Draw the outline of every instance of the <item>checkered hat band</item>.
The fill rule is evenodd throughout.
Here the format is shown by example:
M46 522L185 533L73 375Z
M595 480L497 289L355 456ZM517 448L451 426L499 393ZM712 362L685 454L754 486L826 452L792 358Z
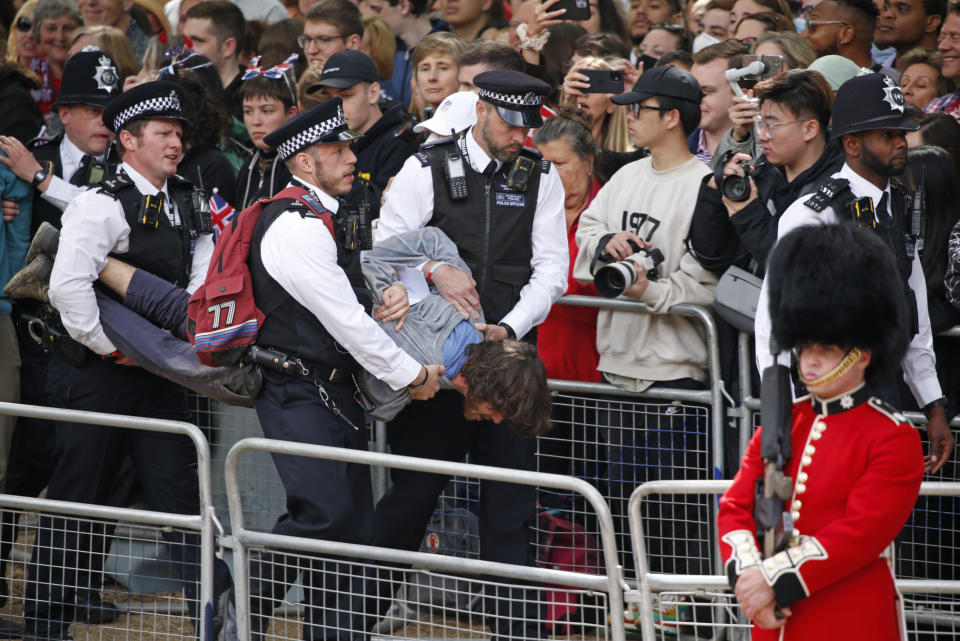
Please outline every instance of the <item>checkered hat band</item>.
M328 134L337 128L347 124L341 110L338 114L326 120L316 124L302 131L285 141L277 145L277 151L281 158L285 160L292 156L300 150L322 139Z
M542 99L540 95L533 92L528 92L524 94L501 93L481 88L479 93L480 97L496 104L498 103L504 106L531 107L535 107L539 108L542 104Z
M140 116L145 113L167 113L172 111L180 113L181 109L181 104L176 94L166 96L150 98L120 111L114 119L114 130L118 131L128 122Z

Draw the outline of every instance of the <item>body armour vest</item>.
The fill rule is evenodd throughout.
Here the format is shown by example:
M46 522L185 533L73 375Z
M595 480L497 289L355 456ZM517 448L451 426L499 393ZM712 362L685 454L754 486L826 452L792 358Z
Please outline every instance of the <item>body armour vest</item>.
M192 251L199 234L199 225L195 219L190 199L193 189L192 184L177 176L171 176L167 182L167 189L171 199L176 205L180 220L180 225L173 225L165 212L159 215L156 227L140 222L142 194L122 171L112 178L100 182L99 192L112 196L121 203L126 221L130 229L128 253L111 255L138 268L143 269L177 286L184 288L189 284L192 262Z
M910 322L910 336L915 335L919 330L919 323L916 296L909 282L916 250L916 240L911 233L905 205L905 190L899 182L891 182L890 193L889 220L879 220L873 231L887 244L894 256L902 281ZM813 197L806 202L807 206L817 212L823 211L827 206L832 207L839 221L848 224L857 224L849 206L856 199L847 180L842 178L829 178L819 184Z
M321 364L330 368L358 370L359 366L351 354L336 341L312 312L292 298L268 273L262 262L261 249L262 240L268 228L283 213L291 210L304 217L315 217L307 208L298 206L293 200L280 200L267 206L261 214L252 236L249 264L252 276L254 297L258 307L266 312L266 317L258 335L257 345L274 348L292 357L299 358L307 364ZM372 309L373 298L364 281L361 269L359 250L350 251L343 248L340 238L336 237L337 263L345 272L357 298L368 315ZM336 222L336 215L330 214Z
M73 176L64 176L60 155L60 146L63 140L63 135L48 141L36 141L31 147L30 151L43 168L51 174L69 182ZM51 203L42 198L40 190L35 190L31 212L31 239L36 232L42 222L47 222L57 228L61 229L61 221L62 211ZM105 178L113 177L120 163L116 153L111 146L107 155L105 166Z
M461 257L469 267L476 282L482 308L488 323L497 323L518 303L521 289L529 282L532 272L532 229L537 203L541 174L548 165L535 150L525 148L522 153L535 159L536 163L523 192L507 186L508 165L504 164L490 176L475 171L469 162L464 162L469 197L463 200L450 199L443 168L444 156L456 148L457 142L450 140L423 148L417 155L422 165L431 167L434 192L433 216L427 224L442 229L457 246Z

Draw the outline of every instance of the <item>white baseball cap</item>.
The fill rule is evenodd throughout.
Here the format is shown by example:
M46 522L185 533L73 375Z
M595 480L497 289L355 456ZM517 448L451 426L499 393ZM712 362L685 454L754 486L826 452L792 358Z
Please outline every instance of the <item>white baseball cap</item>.
M432 117L414 126L414 132L420 132L427 130L441 136L450 136L451 132L460 133L468 128L476 122L476 104L479 96L473 91L461 91L452 94L442 101Z

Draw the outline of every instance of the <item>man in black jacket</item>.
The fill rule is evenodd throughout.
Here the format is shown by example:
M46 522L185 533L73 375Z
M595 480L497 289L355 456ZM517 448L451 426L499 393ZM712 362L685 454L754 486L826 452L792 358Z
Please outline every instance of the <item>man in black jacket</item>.
M345 50L332 55L324 65L321 79L308 89L308 93L321 92L324 98L341 97L349 128L364 135L354 144L353 151L357 157L356 174L360 179L356 181L346 199L348 203L359 203L363 197L365 185L368 204L372 205L375 211L379 211L380 195L391 178L397 173L414 150L405 140L397 136L398 129L404 124L406 114L398 104L382 111L379 102L381 90L376 67L372 59L361 51Z
M754 168L746 200L740 202L722 198L712 176L703 181L687 241L692 254L706 268L720 274L733 265L763 276L768 255L776 240L779 217L797 198L812 191L820 181L834 173L843 165L844 157L838 144L827 140L827 128L830 120L833 92L822 75L814 71L794 70L757 85L754 94L759 100L759 114L754 125L757 139L763 146L763 153L754 162L747 154L735 154L726 164L722 173L744 175L743 162L750 162ZM738 330L721 318L717 318L722 378L734 396L746 396L748 392L739 390L739 366L737 354ZM731 476L736 471L739 459L738 435L732 432L727 437L726 468ZM757 372L752 372L755 390L759 390Z
M776 239L778 220L783 211L799 197L812 191L819 181L837 171L843 163L843 155L838 144L827 142L827 128L830 118L833 93L823 76L815 71L795 70L757 85L754 93L759 100L760 114L754 124L763 152L755 162L746 154L734 154L724 166L724 176L745 174L742 163L751 163L753 167L749 193L745 201L735 201L722 197L712 176L702 185L688 240L691 250L705 268L721 273L733 264L763 274L768 254Z

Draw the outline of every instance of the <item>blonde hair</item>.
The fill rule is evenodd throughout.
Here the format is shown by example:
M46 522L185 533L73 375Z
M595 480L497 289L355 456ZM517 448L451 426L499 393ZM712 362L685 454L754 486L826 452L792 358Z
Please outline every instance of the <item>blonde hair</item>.
M414 48L411 54L412 67L415 71L420 62L431 55L450 55L455 62L468 47L468 43L452 32L435 32L424 37Z
M623 105L614 105L613 112L604 115L600 139L596 141L602 148L617 152L633 151L634 147L629 137L628 124L628 115L630 107ZM588 56L578 60L571 70L585 69L613 69L612 62L617 59L592 56ZM566 96L561 86L560 105L567 104Z
M117 70L122 81L129 76L137 74L140 70L140 66L137 62L133 49L125 33L118 28L108 25L97 25L93 26L81 26L73 31L70 42L71 47L80 38L84 36L93 36L95 46L112 57L117 66Z
M38 0L27 0L17 12L14 18L9 31L8 36L6 55L6 60L11 61L18 61L16 38L17 29L16 25L18 20L22 17L26 17L32 20L33 12Z
M388 24L380 18L373 16L363 17L364 32L361 47L371 58L374 62L378 72L379 80L389 80L393 74L394 60L396 52L396 40Z

